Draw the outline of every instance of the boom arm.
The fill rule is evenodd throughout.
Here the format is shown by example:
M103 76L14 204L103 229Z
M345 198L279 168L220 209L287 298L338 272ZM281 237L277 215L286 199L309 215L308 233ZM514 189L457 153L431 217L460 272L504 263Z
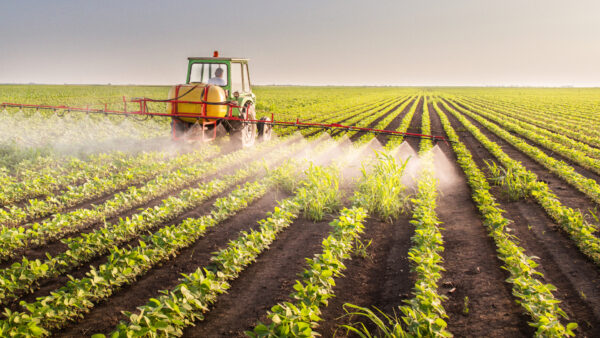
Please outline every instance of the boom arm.
M435 141L443 141L448 144L448 140L442 136L428 135L362 127L344 125L336 123L327 124L306 122L302 122L297 117L296 121L275 121L272 113L270 121L250 119L245 119L233 116L232 111L233 108L241 108L234 102L221 102L189 101L173 99L171 100L157 100L146 98L135 98L128 101L123 97L124 110L109 110L106 103L102 109L86 107L41 105L32 104L4 103L0 104L0 108L4 109L8 107L24 109L49 110L69 112L78 112L111 115L140 116L181 117L216 120L238 121L246 123L263 123L267 125L289 127L352 131L380 134L391 136L396 136L420 138L427 138ZM151 112L148 107L148 102L183 103L205 105L228 105L228 115L223 117L218 117L196 114L178 114ZM137 103L139 106L139 110L127 111L127 103Z

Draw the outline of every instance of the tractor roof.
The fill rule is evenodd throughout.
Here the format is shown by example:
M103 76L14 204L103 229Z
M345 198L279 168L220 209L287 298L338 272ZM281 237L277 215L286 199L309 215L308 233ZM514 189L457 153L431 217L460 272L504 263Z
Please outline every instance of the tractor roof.
M188 57L188 60L206 60L225 61L247 61L250 59L246 58L228 57Z

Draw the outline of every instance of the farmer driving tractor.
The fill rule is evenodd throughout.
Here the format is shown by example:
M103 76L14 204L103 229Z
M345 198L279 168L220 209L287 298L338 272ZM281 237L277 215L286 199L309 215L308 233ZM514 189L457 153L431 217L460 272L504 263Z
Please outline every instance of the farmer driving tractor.
M224 74L224 72L222 68L216 68L214 75L216 75L208 80L208 84L218 85L221 86L225 86L227 83L223 76Z

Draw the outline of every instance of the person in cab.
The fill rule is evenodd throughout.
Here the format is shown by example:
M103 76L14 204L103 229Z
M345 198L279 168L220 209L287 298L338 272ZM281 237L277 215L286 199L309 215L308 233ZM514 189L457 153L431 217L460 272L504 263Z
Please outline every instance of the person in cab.
M224 86L227 84L227 81L223 78L224 72L222 68L217 68L214 74L215 76L209 79L208 82L209 86L211 84L215 85Z

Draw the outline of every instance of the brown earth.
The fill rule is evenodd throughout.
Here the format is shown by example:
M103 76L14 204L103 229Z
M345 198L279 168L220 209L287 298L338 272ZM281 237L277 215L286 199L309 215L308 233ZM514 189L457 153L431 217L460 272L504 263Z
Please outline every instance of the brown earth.
M390 109L384 114L383 114L377 118L366 127L371 128L375 128L379 122L385 118L390 114L394 114L399 115L393 119L395 120L398 119L398 116L402 115L403 112L407 111L406 108L403 111L397 112L398 108L408 100L409 99L405 99L395 104L390 108L391 107L387 107ZM366 133L360 132L355 134L350 137L350 140L354 142L355 141L365 134ZM381 136L385 137L385 135L379 135L377 136Z
M544 274L543 282L552 284L559 289L553 295L562 302L560 306L567 314L572 321L576 321L579 325L578 334L589 337L600 336L600 272L597 266L581 253L577 249L572 240L563 232L559 228L540 206L530 199L511 203L498 188L493 188L492 192L500 204L500 208L506 211L505 217L513 222L511 228L527 255L537 257L536 261L541 265L536 269ZM462 141L472 153L474 160L481 169L486 167L484 160L493 159L492 155L468 132L452 114L445 112L452 124L459 134ZM513 147L498 138L473 120L466 117L493 141L501 145L504 151ZM521 163L540 176L540 171L533 170L532 160L530 159ZM511 151L517 150L513 148L508 154L514 158L518 158Z
M81 321L68 326L59 332L56 336L71 337L79 337L84 334L101 333L108 333L115 328L119 321L127 319L120 311L136 312L136 307L146 304L149 298L159 296L158 291L171 288L178 284L181 274L188 274L203 266L207 266L213 253L224 247L229 240L235 239L240 231L254 229L258 227L257 221L265 217L265 211L271 210L274 204L285 196L275 191L271 191L265 196L254 203L228 220L207 231L207 233L190 246L180 251L177 256L159 266L152 269L133 284L123 288L107 299L98 304Z
M440 293L449 297L443 305L448 315L448 330L458 337L476 336L505 337L532 336L532 330L527 324L527 317L523 315L520 306L514 302L509 284L504 281L509 275L501 269L502 262L498 259L494 243L481 221L480 216L471 198L471 192L463 172L456 162L456 157L450 146L439 141L438 145L446 158L436 158L436 164L447 161L443 166L436 166L436 170L451 171L450 176L452 180L443 186L436 210L441 224L445 250L442 255L444 259L443 265L446 270L442 275L440 282ZM431 130L443 130L438 114L430 107ZM452 164L449 169L445 164L447 163ZM447 136L443 132L437 135Z

